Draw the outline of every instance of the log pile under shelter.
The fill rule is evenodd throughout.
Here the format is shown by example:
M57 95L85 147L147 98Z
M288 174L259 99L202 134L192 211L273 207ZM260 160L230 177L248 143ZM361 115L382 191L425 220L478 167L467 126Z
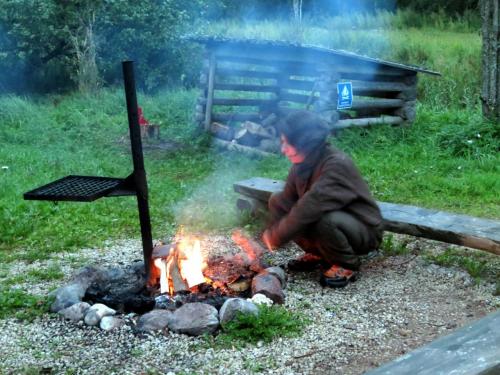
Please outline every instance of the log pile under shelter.
M316 112L329 123L333 132L351 126L366 126L382 124L398 125L414 122L417 93L417 73L422 72L435 75L439 73L421 68L367 57L343 51L276 41L226 39L206 37L196 37L190 39L205 46L205 56L200 81L202 95L198 98L196 108L196 120L198 124L214 134L218 143L229 148L260 150L264 152L276 152L279 148L276 126L281 118L292 111L304 109ZM338 83L349 82L352 88L352 103L348 108L338 109Z

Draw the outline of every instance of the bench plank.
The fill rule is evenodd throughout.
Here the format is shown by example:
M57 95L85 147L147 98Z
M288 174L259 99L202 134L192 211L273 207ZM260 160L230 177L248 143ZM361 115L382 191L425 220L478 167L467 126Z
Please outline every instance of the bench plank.
M377 202L381 210L387 231L412 235L487 251L500 256L500 221L478 218L470 216L406 205L383 202ZM239 181L234 184L234 190L247 197L266 203L272 193L282 191L285 182L261 177L255 177L250 179Z
M450 374L491 375L500 373L500 338L500 311L496 311L475 322L460 329L449 335L442 337L387 364L366 373L368 375L413 374Z

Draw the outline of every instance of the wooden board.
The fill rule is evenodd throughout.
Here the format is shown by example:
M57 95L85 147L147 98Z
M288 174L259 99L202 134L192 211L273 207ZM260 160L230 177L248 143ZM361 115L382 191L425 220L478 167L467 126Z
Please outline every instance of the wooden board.
M381 209L387 231L412 235L487 251L500 256L500 221L473 217L464 215L406 205L383 202L377 202ZM272 193L280 191L284 188L284 181L256 177L250 179L236 182L233 186L235 191L245 196L266 202Z
M477 321L457 330L449 335L442 337L387 364L366 373L366 375L409 374L454 374L487 375L500 374L500 311L496 311Z

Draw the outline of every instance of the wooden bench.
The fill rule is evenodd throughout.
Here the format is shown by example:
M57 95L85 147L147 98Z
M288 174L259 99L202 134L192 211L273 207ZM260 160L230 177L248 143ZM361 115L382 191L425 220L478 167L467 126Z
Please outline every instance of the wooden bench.
M376 369L369 371L364 375L416 374L457 374L480 375L491 375L500 374L500 328L500 311L497 311L458 330L398 358Z
M405 205L383 202L377 202L381 209L385 224L385 230L392 232L412 235L487 251L500 256L500 221L477 218L469 216ZM253 214L267 210L267 201L272 193L282 191L285 182L261 177L255 177L250 179L236 182L233 186L235 191L244 196L236 201L239 209L249 209Z

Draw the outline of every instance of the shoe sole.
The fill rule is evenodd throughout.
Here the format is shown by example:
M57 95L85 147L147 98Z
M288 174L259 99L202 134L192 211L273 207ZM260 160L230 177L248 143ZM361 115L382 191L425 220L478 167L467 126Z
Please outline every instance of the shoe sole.
M349 279L341 280L335 280L331 278L328 278L322 275L320 279L320 284L325 287L338 288L342 288L346 286L350 283L356 281L356 276L354 273Z

